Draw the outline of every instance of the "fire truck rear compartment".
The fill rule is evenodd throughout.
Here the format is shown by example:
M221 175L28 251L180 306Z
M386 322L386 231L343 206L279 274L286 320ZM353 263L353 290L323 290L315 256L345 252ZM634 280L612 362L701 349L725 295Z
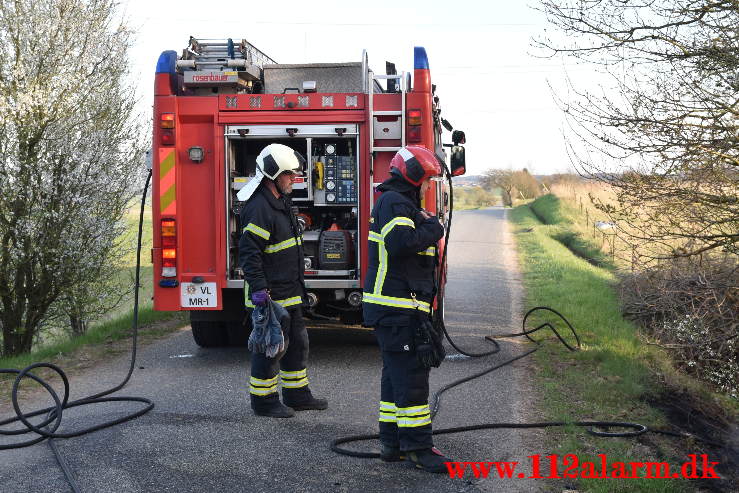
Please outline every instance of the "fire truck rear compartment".
M358 134L350 127L346 135L338 136L333 129L348 126L335 124L299 129L314 132L308 136L260 136L259 133L274 133L272 128L240 128L228 127L226 134L226 160L228 183L228 259L229 287L243 286L243 276L238 261L238 242L242 227L239 220L239 213L243 204L235 195L254 175L257 156L266 145L277 142L291 147L306 158L306 165L294 184L292 196L293 206L302 233L306 284L312 311L323 316L339 316L345 323L360 323L361 289L359 277L360 242L358 238Z

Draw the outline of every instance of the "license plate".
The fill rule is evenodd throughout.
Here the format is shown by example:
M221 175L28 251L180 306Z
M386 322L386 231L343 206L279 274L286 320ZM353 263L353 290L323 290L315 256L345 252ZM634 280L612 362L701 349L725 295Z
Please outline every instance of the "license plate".
M184 308L213 308L217 306L217 284L213 282L209 283L187 283L183 282L181 285L181 306Z

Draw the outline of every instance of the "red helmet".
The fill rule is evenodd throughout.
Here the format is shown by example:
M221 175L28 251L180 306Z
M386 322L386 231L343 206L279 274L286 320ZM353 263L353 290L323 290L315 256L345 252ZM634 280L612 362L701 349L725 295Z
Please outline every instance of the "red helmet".
M420 186L423 181L432 176L436 176L440 175L442 170L439 162L436 156L431 151L424 147L420 146L407 146L400 149L392 159L390 163L391 172L394 169L407 181L415 186Z

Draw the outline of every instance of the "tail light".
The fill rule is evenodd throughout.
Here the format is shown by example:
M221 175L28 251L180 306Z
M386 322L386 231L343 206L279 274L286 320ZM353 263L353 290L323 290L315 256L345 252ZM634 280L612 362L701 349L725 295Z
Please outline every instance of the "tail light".
M422 138L421 134L422 116L421 110L417 109L409 109L407 115L408 128L407 137L407 142L412 143L417 143L421 142Z
M175 219L162 219L161 224L161 233L162 277L176 277L176 272L177 244Z
M174 134L171 130L163 130L160 137L160 141L161 145L174 145L175 141Z
M175 136L174 132L175 124L175 117L174 113L162 113L160 117L160 127L162 130L160 134L160 141L161 145L174 145L175 141Z
M407 141L411 143L417 143L421 142L421 126L411 126L408 130L407 137Z
M174 113L161 113L160 127L164 129L171 129L175 128L175 122Z
M422 125L422 119L421 110L416 109L412 109L408 111L408 124L412 126Z

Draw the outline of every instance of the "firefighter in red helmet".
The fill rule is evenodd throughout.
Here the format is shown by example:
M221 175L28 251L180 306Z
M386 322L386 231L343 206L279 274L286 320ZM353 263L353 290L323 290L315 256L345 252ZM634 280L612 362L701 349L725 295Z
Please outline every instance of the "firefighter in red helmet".
M446 459L433 445L430 409L428 405L429 387L429 368L420 362L416 350L417 332L421 324L429 322L430 308L436 293L435 270L438 262L436 250L437 242L444 236L444 228L437 218L421 208L420 200L428 189L431 178L441 174L441 167L437 158L430 150L420 146L407 146L400 149L391 161L390 177L377 187L381 194L373 209L368 240L369 264L363 291L363 316L366 325L374 327L382 355L381 393L379 411L379 425L381 448L381 459L389 462L407 459L423 470L440 473L446 472Z

